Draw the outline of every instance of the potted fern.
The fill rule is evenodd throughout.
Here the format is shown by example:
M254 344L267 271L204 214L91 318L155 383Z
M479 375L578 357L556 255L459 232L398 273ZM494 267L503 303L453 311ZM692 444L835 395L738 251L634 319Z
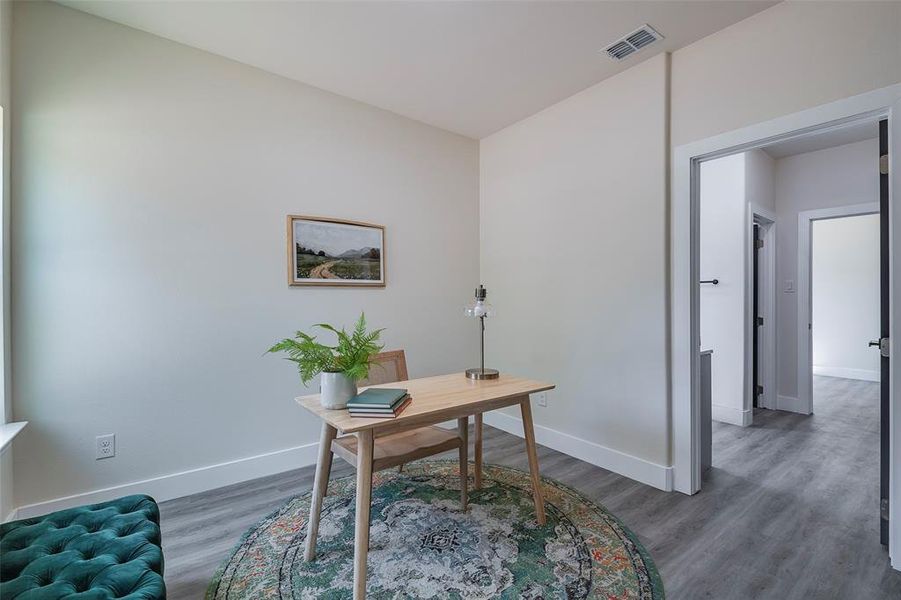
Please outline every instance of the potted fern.
M283 339L268 349L269 354L283 352L287 355L286 359L296 363L302 381L306 386L317 374L321 374L320 383L321 390L320 399L322 406L329 409L344 409L347 403L357 392L356 382L368 376L372 357L384 347L378 343L383 328L367 332L365 314L361 314L350 334L343 329L339 330L328 324L317 324L313 326L334 333L338 339L336 345L329 346L317 341L316 337L297 330L294 338Z

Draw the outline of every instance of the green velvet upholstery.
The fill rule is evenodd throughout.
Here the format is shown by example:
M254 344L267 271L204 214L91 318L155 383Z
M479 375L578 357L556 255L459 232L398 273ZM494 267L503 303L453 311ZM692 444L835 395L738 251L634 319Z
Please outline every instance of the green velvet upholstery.
M158 507L153 499L144 495L134 495L107 502L64 510L39 517L11 522L0 526L0 597L4 600L34 600L69 599L73 600L144 599L165 599L165 590Z

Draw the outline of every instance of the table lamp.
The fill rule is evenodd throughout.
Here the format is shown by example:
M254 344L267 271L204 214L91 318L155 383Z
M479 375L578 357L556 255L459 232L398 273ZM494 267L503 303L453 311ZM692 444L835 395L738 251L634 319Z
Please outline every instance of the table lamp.
M466 306L464 311L467 316L478 318L480 323L480 367L466 370L466 377L473 380L496 379L499 377L499 372L494 369L486 369L484 359L484 343L485 319L490 316L494 316L494 307L486 302L487 290L480 284L475 291L474 301Z

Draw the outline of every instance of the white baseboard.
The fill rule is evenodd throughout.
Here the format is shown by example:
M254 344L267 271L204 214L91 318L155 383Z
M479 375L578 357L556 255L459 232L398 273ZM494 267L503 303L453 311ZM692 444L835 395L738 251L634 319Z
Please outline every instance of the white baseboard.
M537 424L534 428L537 442L545 446L659 489L666 491L673 491L672 467L659 465L619 451ZM523 438L522 420L498 411L484 413L484 423Z
M14 509L8 513L4 518L2 522L4 523L15 520L18 518L18 513L19 515L18 509Z
M753 422L753 412L749 410L745 410L716 404L712 404L712 419L716 421L744 427L750 426Z
M811 368L814 375L818 375L850 379L878 382L880 381L880 372L877 370L871 370L851 368L820 366L815 365Z
M213 465L26 505L17 508L7 516L7 520L28 518L67 508L110 500L130 494L147 494L161 502L298 468L316 464L318 443L314 443ZM665 491L672 491L672 467L659 465L543 426L536 426L535 430L538 443ZM485 423L522 437L522 423L520 419L495 411L485 414ZM456 425L452 421L444 425Z
M160 502L291 470L316 463L318 442L308 444L162 476L18 507L16 518L28 518L71 507L101 502L132 494L148 494Z
M777 398L777 410L781 410L803 414L808 414L806 405L797 398L788 396L778 395Z

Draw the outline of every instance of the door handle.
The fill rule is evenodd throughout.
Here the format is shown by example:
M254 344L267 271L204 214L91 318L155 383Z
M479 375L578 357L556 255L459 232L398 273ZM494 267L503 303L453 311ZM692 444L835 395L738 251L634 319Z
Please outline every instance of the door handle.
M881 356L888 358L890 355L890 345L889 338L885 337L877 340L873 340L869 341L868 346L873 347L879 347Z

